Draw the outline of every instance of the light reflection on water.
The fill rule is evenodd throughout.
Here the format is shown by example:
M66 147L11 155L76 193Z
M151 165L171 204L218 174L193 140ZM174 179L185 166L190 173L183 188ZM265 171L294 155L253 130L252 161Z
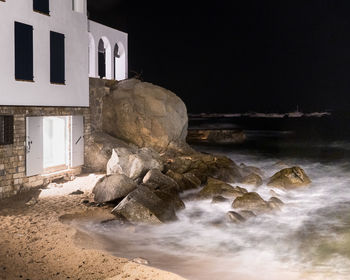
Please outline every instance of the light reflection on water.
M297 165L301 166L313 181L310 187L295 191L274 190L285 204L281 211L261 215L238 225L229 223L226 218L226 213L231 210L231 202L212 205L209 200L201 201L185 201L186 209L178 213L179 220L174 223L158 226L123 227L115 223L99 224L92 222L78 224L80 228L99 237L106 248L117 256L140 257L148 259L153 266L172 271L189 279L253 279L257 280L268 279L350 279L350 164L345 160L322 160L273 155L263 151L259 153L236 149L233 151L228 148L221 150L213 148L208 150L224 153L239 163L256 166L263 170L265 180L281 168L274 163L282 160L290 166ZM251 191L257 191L265 200L271 197L270 188L265 185L258 188L241 185Z

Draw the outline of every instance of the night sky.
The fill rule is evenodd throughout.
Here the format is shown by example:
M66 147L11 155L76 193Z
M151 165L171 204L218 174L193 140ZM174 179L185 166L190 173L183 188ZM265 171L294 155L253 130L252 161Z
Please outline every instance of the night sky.
M270 1L262 0L212 1L195 5L179 1L165 1L158 3L149 1L111 0L88 0L88 8L91 19L129 33L129 77L133 76L134 72L142 74L142 79L165 87L173 91L183 99L191 113L206 112L223 112L230 113L251 111L270 112L279 112L294 111L298 105L303 112L326 110L343 110L350 111L350 0L284 0Z

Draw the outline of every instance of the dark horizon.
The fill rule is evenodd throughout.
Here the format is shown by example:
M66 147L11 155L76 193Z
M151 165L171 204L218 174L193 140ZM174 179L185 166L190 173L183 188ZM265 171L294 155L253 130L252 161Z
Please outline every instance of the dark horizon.
M190 113L210 112L225 113L236 113L249 111L272 112L282 112L295 111L298 105L300 111L349 111L350 97L350 17L350 1L315 0L306 2L298 0L274 1L255 0L233 3L214 2L195 6L183 5L179 2L159 4L154 2L138 3L121 0L88 0L88 7L91 19L129 33L129 77L139 72L143 80L165 87L179 95L185 102Z

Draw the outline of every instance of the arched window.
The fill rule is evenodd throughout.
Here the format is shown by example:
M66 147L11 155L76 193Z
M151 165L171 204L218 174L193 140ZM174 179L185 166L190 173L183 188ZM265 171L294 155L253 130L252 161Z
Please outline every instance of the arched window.
M99 40L98 49L98 75L101 79L106 77L106 51L103 40L101 39Z
M99 41L98 46L98 75L101 79L102 78L112 79L112 59L111 46L108 39L106 37L102 37Z
M115 79L118 80L123 80L127 78L126 73L126 65L125 50L123 45L120 42L116 44L114 50L114 61Z

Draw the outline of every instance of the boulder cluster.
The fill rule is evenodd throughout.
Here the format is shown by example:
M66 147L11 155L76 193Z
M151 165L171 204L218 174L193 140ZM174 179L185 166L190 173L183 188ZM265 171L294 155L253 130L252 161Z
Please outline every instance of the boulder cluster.
M187 145L186 141L187 125L187 115L186 108L181 99L171 92L160 87L132 79L120 83L103 102L103 131L95 132L88 141L87 165L92 170L107 173L96 184L93 190L94 198L97 203L110 203L115 206L112 211L115 216L132 223L159 224L176 220L178 211L185 209L184 194L189 194L186 199L198 200L209 199L214 203L231 202L233 210L227 213L228 219L236 224L259 214L278 209L283 205L282 201L273 195L267 202L256 192L250 192L236 184L250 185L258 189L263 183L263 172L258 168L242 164L238 165L228 157L197 152ZM279 188L287 189L309 185L311 181L300 167L284 168L270 178L266 185Z

